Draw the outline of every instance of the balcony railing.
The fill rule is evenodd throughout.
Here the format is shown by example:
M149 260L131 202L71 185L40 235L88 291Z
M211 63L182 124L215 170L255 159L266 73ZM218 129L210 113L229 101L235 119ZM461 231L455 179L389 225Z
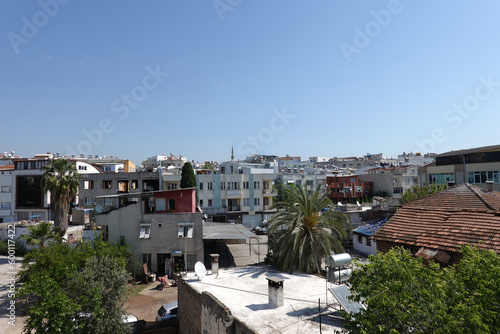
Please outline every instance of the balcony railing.
M228 210L226 211L241 211L241 206L237 205L235 206L228 206Z

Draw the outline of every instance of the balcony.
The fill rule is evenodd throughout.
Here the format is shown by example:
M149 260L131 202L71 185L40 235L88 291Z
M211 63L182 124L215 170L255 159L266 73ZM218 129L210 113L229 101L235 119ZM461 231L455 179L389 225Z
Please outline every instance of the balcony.
M236 198L240 198L242 195L242 191L240 190L227 190L226 195L227 197Z
M202 210L204 213L209 214L222 214L227 212L227 209L225 208L221 208L207 207L203 207Z
M229 212L234 211L232 212L237 211L241 211L241 206L237 205L232 205L234 206L228 206L227 211Z

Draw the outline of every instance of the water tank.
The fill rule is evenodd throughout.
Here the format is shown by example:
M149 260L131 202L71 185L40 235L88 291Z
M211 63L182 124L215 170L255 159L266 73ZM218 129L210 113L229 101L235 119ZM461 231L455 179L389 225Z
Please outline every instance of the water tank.
M340 253L342 254L337 254L331 255L326 259L327 265L330 267L337 267L344 266L351 263L351 258L349 254L347 253Z
M352 269L348 269L336 270L330 267L327 273L327 281L330 282L335 283L342 282L348 280L352 273Z

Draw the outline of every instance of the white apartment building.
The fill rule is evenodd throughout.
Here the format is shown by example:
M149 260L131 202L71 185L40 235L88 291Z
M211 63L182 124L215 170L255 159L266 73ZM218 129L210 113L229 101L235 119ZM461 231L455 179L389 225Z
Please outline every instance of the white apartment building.
M14 164L6 164L4 165L0 165L0 222L10 222L14 221L13 206L13 199L14 179L12 174L14 170Z
M196 174L198 185L198 204L211 220L217 222L240 222L247 226L253 227L258 225L272 213L271 207L277 194L274 183L277 177L277 164L273 162L269 162L264 164L244 163L231 161L223 163L219 166L219 170L210 173L200 174Z

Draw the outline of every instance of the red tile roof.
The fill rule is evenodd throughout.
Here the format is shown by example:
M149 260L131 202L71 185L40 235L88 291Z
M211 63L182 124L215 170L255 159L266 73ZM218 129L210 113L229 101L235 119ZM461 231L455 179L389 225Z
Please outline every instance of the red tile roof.
M12 164L8 164L10 165L0 165L0 171L5 171L14 170L14 165Z
M476 186L466 184L452 187L448 189L405 204L384 226L373 235L376 240L449 251L458 252L461 245L472 244L500 253L500 192L488 192Z

